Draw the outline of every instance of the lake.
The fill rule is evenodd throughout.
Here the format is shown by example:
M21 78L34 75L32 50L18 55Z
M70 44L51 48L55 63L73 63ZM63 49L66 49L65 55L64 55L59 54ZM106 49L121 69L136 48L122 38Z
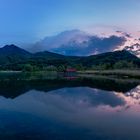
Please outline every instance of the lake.
M23 140L27 139L32 140L126 140L140 140L140 134L139 132L140 128L140 82L137 80L126 80L122 79L118 80L106 79L88 79L84 79L64 80L60 79L40 81L7 81L1 82L0 87L0 139L5 140Z

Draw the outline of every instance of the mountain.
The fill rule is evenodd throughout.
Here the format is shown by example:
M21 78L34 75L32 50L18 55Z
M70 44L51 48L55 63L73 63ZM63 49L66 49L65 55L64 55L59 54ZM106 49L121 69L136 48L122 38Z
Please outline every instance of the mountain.
M123 51L117 51L104 53L97 55L93 55L88 57L84 60L83 61L83 65L89 66L93 65L108 64L113 65L119 62L124 62L125 60L127 66L127 63L132 62L132 63L138 65L136 66L140 67L140 59L136 57L136 56L125 50L121 50Z
M34 57L38 58L42 57L43 58L52 59L56 58L54 59L64 58L65 56L60 54L54 53L47 51L42 52L34 53Z
M112 52L109 52L96 55L86 56L80 56L82 57L76 56L68 56L50 52L48 51L41 52L35 53L29 53L29 52L14 45L8 45L0 49L0 63L1 69L12 69L21 70L25 64L30 64L37 67L41 68L41 67L53 65L57 67L60 66L69 66L73 67L82 66L86 68L99 67L99 66L106 69L107 68L114 68L114 66L118 68L128 68L139 67L140 69L140 59L131 53L125 50Z
M32 54L25 50L14 45L7 45L2 48L0 48L0 64L6 64L11 63L24 61L28 59L30 57L31 57Z
M18 46L11 44L13 45L7 45L2 48L0 48L0 55L16 55L29 56L30 54L32 54L27 51L21 48L17 47Z
M116 67L121 68L129 68L129 69L133 67L140 67L140 59L136 57L136 56L125 50L121 50L123 51L117 51L104 53L96 55L86 56L87 57L69 56L61 55L54 53L47 52L43 52L35 54L34 60L35 58L36 62L38 62L50 65L56 65L54 66L65 65L75 67L77 65L81 65L87 68L95 67L99 66L108 68L112 68Z

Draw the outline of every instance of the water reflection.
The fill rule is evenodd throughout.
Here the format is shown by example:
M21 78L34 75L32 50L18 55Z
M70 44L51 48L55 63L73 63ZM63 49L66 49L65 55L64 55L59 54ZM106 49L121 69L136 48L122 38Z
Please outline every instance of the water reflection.
M133 89L128 92L124 93L128 96L130 96L136 99L140 99L140 85L138 86L137 87Z
M98 81L94 79L93 81L88 80L73 81L52 81L46 82L30 83L26 82L17 83L17 86L9 86L9 90L5 88L8 84L14 85L14 83L7 83L5 87L3 82L0 86L0 92L2 96L0 96L0 139L9 140L9 139L16 140L22 139L37 140L78 140L76 139L85 140L125 140L123 139L132 140L139 140L140 138L139 129L140 131L140 100L139 96L140 92L140 85L136 82L112 82L117 84L111 87L111 81ZM10 93L10 88L11 89L11 96Z
M12 80L0 81L0 95L1 95L8 98L14 98L29 91L33 89L35 90L42 91L46 92L59 89L61 88L70 87L88 87L96 89L100 89L108 91L122 92L124 93L129 91L132 89L133 89L140 84L140 81L129 79L131 80L126 80L118 79L120 80L112 79L93 78L92 79L84 78L78 78L80 79L68 80L64 79L44 80L32 80L34 81L28 80Z
M66 140L64 139L73 140L71 139L78 140L76 139L85 140L107 140L122 140L126 139L133 140L140 140L140 135L139 131L140 127L140 104L139 100L140 86L138 85L129 91L123 92L111 91L95 88L88 86L79 86L69 87L67 83L67 87L63 87L59 88L55 85L53 90L44 87L38 87L39 90L27 88L27 90L24 94L20 94L13 98L7 98L3 96L0 96L0 138L5 140L6 139L29 139L34 140L38 139L45 140Z

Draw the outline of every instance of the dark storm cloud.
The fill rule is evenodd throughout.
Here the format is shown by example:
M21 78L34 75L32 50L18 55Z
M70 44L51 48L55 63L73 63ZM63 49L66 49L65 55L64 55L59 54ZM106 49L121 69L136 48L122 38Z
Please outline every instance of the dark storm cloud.
M108 37L102 37L94 36L89 39L89 41L85 42L81 43L83 44L78 44L75 42L65 45L62 46L56 49L53 49L52 51L66 55L75 55L80 56L84 55L84 56L93 54L97 54L107 52L112 51L117 48L116 47L120 46L124 44L126 40L125 37L124 37L113 36L115 35Z

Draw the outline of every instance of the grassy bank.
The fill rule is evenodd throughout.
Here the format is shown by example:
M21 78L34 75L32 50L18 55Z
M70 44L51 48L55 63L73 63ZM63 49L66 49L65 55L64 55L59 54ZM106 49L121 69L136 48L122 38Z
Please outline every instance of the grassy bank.
M140 70L97 70L99 71L95 70L89 70L85 71L78 71L78 74L81 76L89 76L87 77L96 75L107 76L115 77L128 78L126 77L131 78L140 78Z
M42 71L28 72L12 71L1 71L0 74L0 81L5 80L36 80L53 79L64 78L62 73L61 75L60 72L54 71ZM140 80L140 70L101 70L88 70L86 71L78 71L77 77L93 78L97 77L98 78L103 78L108 79L113 78L118 79L128 79L126 78L134 79L132 78Z
M57 72L55 71L39 71L29 72L13 71L0 71L0 81L11 80L30 80L28 81L33 80L37 80L52 79L56 79L57 77Z

